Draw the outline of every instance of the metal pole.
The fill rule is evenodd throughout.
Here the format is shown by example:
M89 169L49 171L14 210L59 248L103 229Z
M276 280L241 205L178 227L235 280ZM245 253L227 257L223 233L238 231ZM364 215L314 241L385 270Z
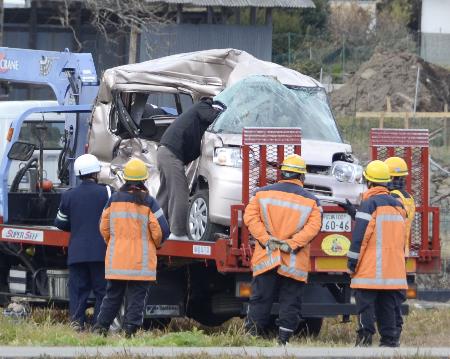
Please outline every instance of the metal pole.
M291 34L292 33L288 32L288 64L290 67L291 63Z
M323 75L323 67L321 67L320 72L319 82L322 83Z
M344 82L344 75L345 69L344 71L345 65L345 37L343 33L342 38L342 73L341 78L342 76L342 82Z
M130 30L129 44L129 48L128 63L131 64L136 63L137 57L137 51L138 33L138 29L134 26L132 26Z
M413 113L413 117L415 120L416 109L417 105L417 101L419 88L420 70L420 64L417 69L416 85L415 90L414 104Z

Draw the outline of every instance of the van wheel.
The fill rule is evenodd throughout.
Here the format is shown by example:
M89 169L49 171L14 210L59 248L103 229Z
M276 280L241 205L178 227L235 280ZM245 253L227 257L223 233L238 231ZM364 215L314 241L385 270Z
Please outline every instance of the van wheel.
M221 232L221 226L218 225L211 222L209 218L209 197L208 190L198 190L191 199L189 206L187 224L188 236L190 240L197 241L214 241L214 233Z

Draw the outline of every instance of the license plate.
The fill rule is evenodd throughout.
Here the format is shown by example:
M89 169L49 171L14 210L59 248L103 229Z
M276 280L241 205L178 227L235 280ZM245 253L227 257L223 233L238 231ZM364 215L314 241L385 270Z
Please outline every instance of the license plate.
M349 214L343 213L323 213L322 227L321 231L326 232L351 232L351 218Z

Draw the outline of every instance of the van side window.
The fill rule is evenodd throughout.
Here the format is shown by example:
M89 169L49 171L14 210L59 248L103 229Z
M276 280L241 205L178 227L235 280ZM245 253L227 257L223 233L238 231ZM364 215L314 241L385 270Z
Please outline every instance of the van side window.
M111 132L119 136L123 139L137 137L158 142L166 129L175 119L178 115L189 108L193 103L191 96L186 94L180 93L173 94L169 93L151 92L142 93L140 92L127 92L117 93L113 93L113 102L109 118L109 127Z

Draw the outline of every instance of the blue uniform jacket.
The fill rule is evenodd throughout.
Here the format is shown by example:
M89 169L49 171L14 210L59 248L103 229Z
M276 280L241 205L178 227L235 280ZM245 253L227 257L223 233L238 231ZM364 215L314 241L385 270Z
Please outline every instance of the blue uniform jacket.
M106 245L99 229L99 224L102 212L110 196L108 190L107 186L98 184L90 180L84 180L80 185L63 193L59 209L54 224L60 229L71 233L68 251L68 265L84 262L96 262L105 260Z

